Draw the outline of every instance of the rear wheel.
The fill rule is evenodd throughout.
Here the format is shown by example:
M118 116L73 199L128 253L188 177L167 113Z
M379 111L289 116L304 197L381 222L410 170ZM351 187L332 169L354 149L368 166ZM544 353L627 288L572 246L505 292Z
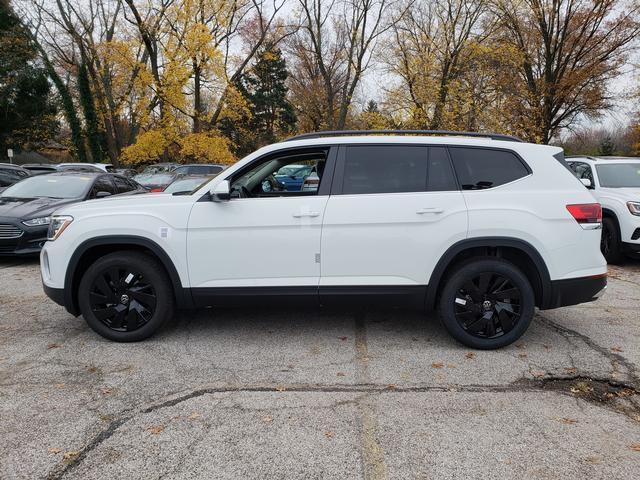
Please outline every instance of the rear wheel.
M80 283L78 293L79 306L84 318L92 329L104 337L115 341L124 342L140 341L153 335L173 314L174 304L172 287L162 266L156 259L146 254L129 252L115 252L99 259L87 269Z
M614 219L608 217L604 217L602 223L601 251L607 262L613 264L621 262L624 256L622 252L622 247L617 225Z
M467 346L479 349L494 349L508 345L517 340L527 329L534 315L535 296L530 283L524 274L513 264L498 258L470 260L458 266L447 279L440 298L439 307L440 318L447 331L457 340Z

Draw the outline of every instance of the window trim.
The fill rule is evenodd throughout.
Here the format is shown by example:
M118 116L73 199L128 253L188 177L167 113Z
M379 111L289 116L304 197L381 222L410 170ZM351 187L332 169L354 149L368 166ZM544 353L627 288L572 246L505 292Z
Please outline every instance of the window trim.
M447 145L450 159L458 184L460 191L464 193L469 192L480 192L488 190L492 190L506 186L523 180L531 176L533 172L531 168L525 160L515 151L509 148L491 147L468 145ZM455 167L455 162L453 162L453 156L450 149L471 149L495 151L500 151L513 154L520 162L524 167L528 174L508 182L495 186L479 189L463 189L462 184L459 179L459 175Z

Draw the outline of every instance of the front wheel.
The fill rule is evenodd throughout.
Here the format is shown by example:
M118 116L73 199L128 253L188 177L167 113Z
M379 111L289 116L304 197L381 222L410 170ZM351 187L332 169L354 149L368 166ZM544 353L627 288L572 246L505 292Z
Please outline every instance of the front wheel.
M512 343L522 336L528 327L534 315L535 298L533 288L525 275L512 263L499 258L472 259L460 265L448 276L440 297L439 310L441 320L445 328L456 340L469 347L480 349L494 349L503 347Z
M146 254L129 252L114 252L99 259L88 268L80 283L78 293L79 306L83 316L91 328L104 337L119 342L128 342L144 340L152 335L172 316L174 308L173 291L165 270L156 259Z
M608 263L613 264L620 263L623 259L622 246L616 223L612 218L604 217L602 222L601 251Z

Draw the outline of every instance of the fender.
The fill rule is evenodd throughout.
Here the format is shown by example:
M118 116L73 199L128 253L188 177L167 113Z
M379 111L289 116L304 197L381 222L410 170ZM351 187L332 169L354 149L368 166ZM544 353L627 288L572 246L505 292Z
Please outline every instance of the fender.
M76 271L79 262L83 255L90 249L98 246L129 245L134 245L146 248L152 252L159 260L164 267L168 274L173 287L176 300L177 307L182 308L192 308L193 304L191 296L190 289L183 287L178 273L170 257L162 247L152 240L144 237L129 235L117 235L111 236L107 235L89 239L80 244L71 257L65 274L64 293L64 305L68 312L76 316L80 314L79 308L77 304L77 292L75 292L73 286L77 284Z
M451 246L442 256L436 265L432 273L428 283L428 289L426 299L426 308L430 310L434 309L439 285L446 270L456 256L463 251L471 248L484 247L509 247L516 248L523 251L530 257L534 264L541 279L542 289L541 308L549 304L551 300L551 293L552 286L549 273L545 263L539 252L529 243L523 240L510 237L475 237L459 241Z

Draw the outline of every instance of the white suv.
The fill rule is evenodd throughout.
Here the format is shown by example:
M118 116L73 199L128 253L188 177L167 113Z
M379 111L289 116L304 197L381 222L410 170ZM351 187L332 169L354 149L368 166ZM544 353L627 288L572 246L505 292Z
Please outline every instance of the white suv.
M430 132L408 135L368 135L364 132L328 132L304 135L257 150L190 194L161 194L99 200L65 208L54 216L40 262L46 294L74 315L82 314L93 330L115 341L137 341L151 336L179 308L275 303L279 305L388 305L439 311L443 324L453 337L468 346L486 349L502 347L518 339L528 327L536 308L547 309L594 300L606 287L606 263L600 252L601 207L565 165L561 148L523 143L511 136L471 134L429 136ZM275 174L290 164L311 166L310 174L320 181L296 192L275 179Z
M640 253L640 159L636 158L616 157L567 157L567 162L570 167L601 204L603 209L603 227L601 243L601 251L609 263L619 263L626 253Z

